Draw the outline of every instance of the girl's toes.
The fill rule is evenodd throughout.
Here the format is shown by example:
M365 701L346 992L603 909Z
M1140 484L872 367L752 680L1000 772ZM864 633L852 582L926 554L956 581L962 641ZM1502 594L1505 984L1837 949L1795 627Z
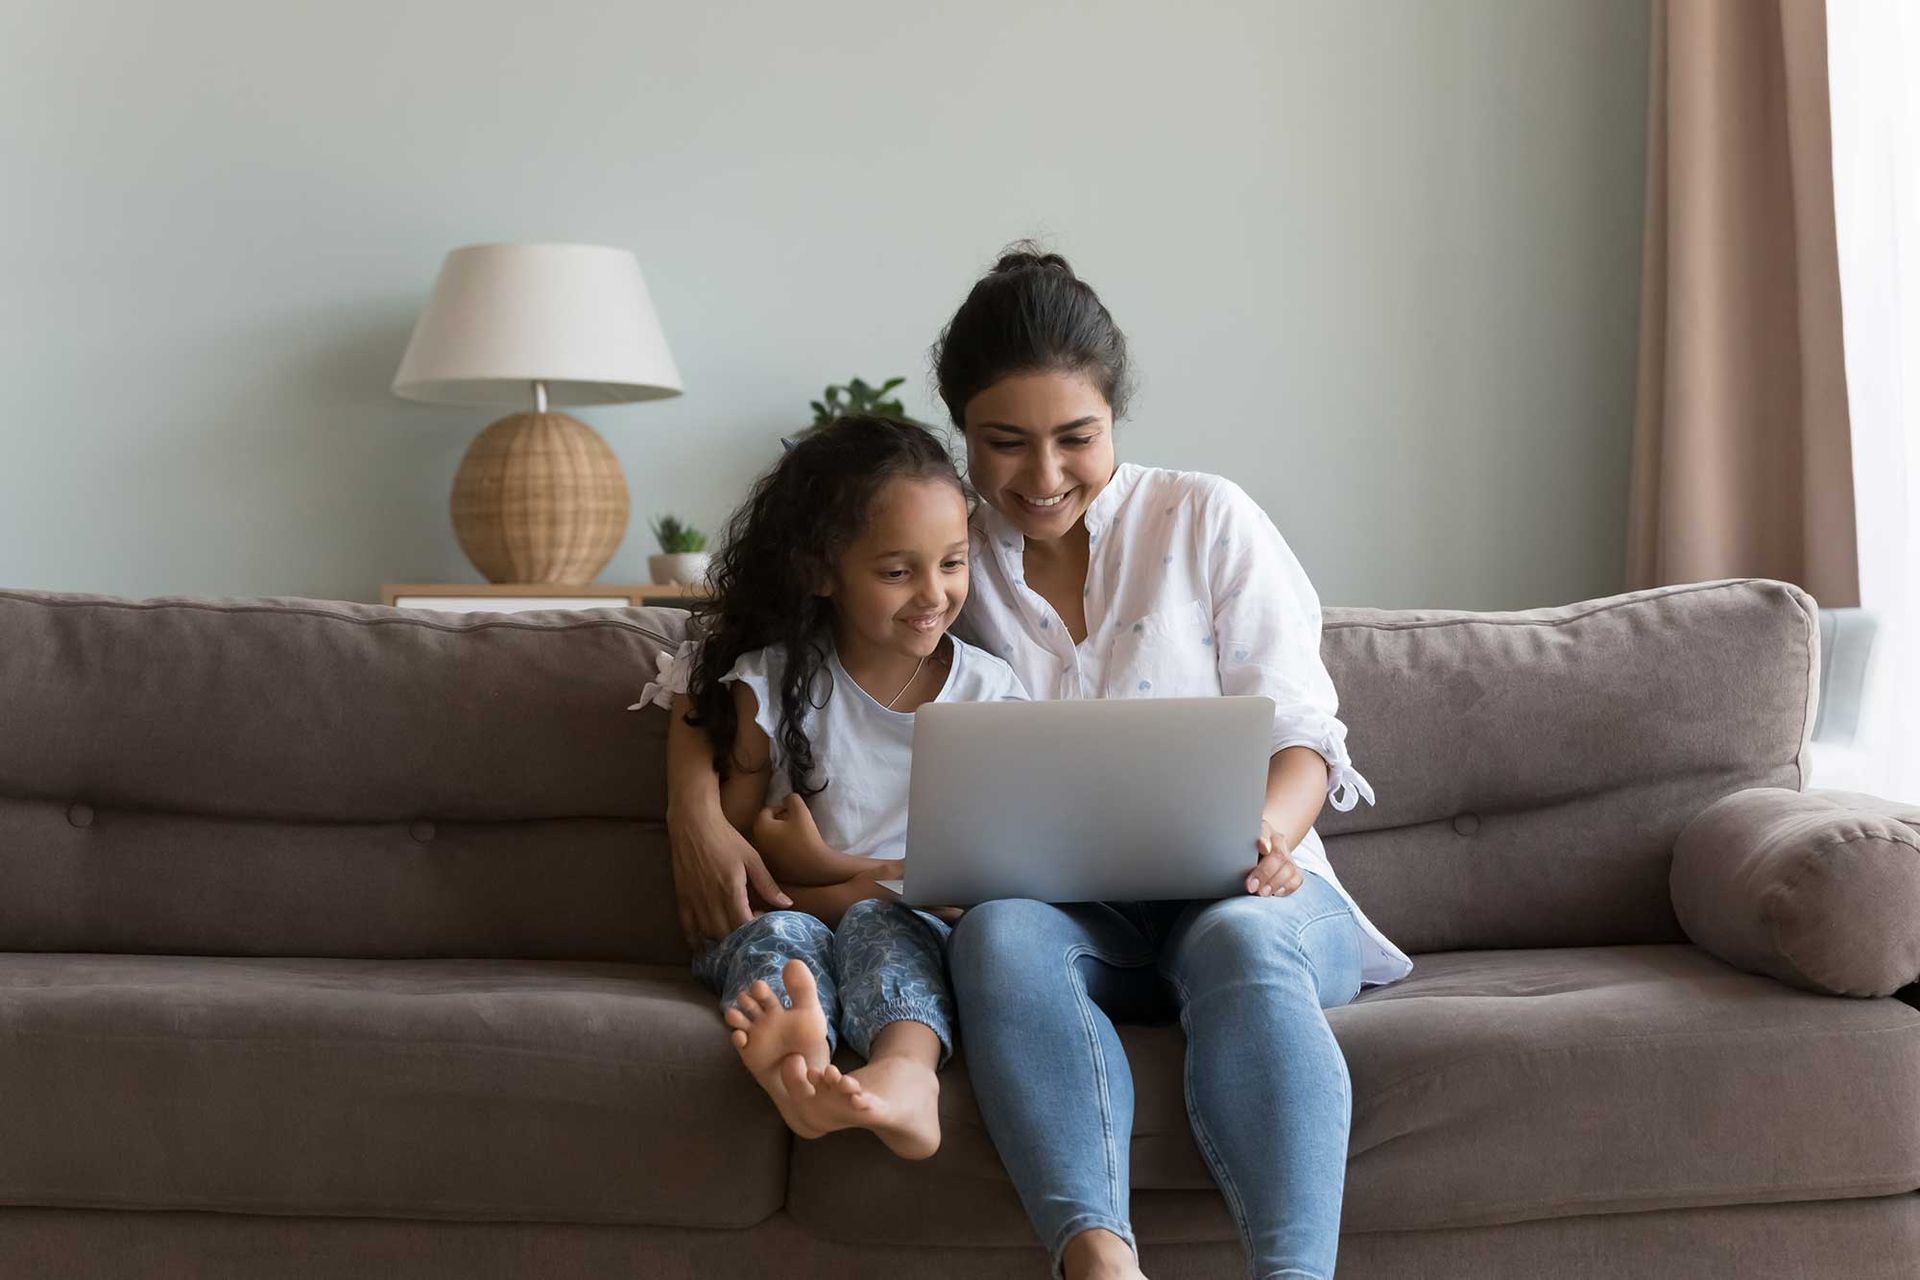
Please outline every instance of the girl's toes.
M734 1047L738 1050L744 1050L749 1042L749 1037L745 1031L736 1029L730 1033L730 1039Z
M723 1013L723 1021L730 1027L742 1032L749 1030L751 1026L751 1020L747 1014L736 1006L727 1008Z
M763 979L754 982L748 990L761 1005L771 1006L777 1003L777 999L768 983Z

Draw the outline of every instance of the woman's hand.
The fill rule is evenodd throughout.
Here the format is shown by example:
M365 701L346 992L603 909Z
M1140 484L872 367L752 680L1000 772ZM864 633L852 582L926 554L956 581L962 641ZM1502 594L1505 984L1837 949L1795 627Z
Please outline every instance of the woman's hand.
M1287 896L1299 889L1303 882L1303 874L1293 860L1285 837L1267 820L1262 818L1260 835L1256 842L1260 857L1246 883L1247 893L1259 896Z
M689 946L697 951L705 940L719 940L754 917L747 890L749 884L764 902L783 908L793 904L782 891L751 844L726 821L716 805L710 813L702 815L669 808L667 821L680 923Z
M690 704L685 693L675 696L668 727L668 799L666 817L679 920L688 946L698 953L704 939L720 940L753 917L748 886L765 902L781 908L793 905L768 872L758 853L735 827L713 763L711 742L704 730L688 723ZM744 788L735 802L742 814L750 814L764 792L750 794ZM743 782L738 775L730 786Z

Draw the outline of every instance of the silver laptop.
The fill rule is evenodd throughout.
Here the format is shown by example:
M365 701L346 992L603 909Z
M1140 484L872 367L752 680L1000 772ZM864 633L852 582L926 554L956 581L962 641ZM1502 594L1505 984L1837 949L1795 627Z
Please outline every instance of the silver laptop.
M1265 697L1202 698L924 704L916 711L904 882L887 882L911 904L966 906L998 897L1055 901L1210 899L1240 894L1255 862L1271 745L1275 703Z

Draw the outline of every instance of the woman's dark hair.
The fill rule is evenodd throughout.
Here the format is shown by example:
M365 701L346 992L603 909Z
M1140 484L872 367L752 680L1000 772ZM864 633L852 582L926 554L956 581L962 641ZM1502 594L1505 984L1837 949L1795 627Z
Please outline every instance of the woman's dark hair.
M1021 241L1009 246L989 273L978 281L944 330L932 352L939 392L956 427L964 427L965 406L979 393L1010 375L1046 371L1071 371L1086 374L1106 399L1116 422L1123 414L1131 391L1124 336L1092 288L1077 277L1063 256L1040 252L1032 241Z
M816 591L828 581L839 556L861 531L875 496L888 480L899 477L946 481L965 494L954 464L940 440L918 424L879 415L851 415L819 426L798 437L733 515L709 573L714 594L695 611L705 630L689 682L689 723L705 728L712 744L715 770L723 780L729 776L739 723L731 689L721 682L742 655L774 644L783 647L786 659L778 693L781 755L793 789L810 797L826 785L813 785L814 761L803 712L814 703L815 682L827 659L823 639L831 620L831 604Z

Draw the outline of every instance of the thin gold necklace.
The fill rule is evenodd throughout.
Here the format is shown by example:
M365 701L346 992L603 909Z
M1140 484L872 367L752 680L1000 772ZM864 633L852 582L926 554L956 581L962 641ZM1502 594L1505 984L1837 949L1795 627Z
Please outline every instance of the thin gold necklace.
M922 658L906 684L887 703L883 704L883 708L891 710L900 698L910 689L921 673L930 655Z

